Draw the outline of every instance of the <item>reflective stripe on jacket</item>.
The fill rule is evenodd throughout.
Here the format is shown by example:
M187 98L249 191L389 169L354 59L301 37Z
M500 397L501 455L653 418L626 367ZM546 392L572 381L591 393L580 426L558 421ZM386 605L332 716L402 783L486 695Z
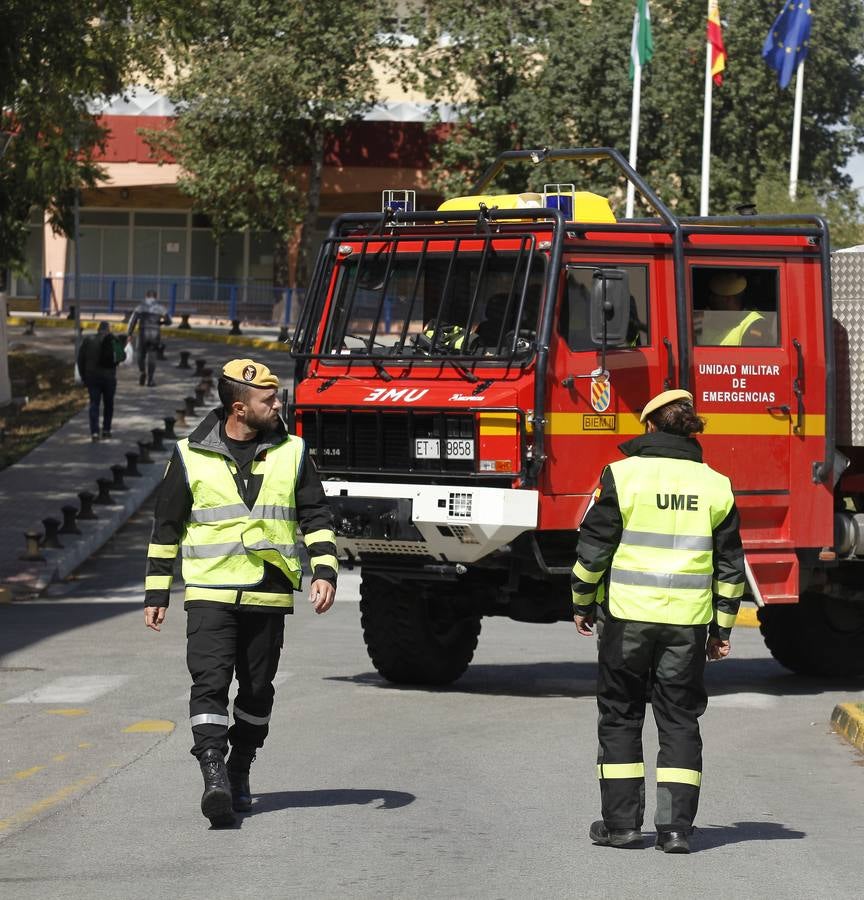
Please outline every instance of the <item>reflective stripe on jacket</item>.
M237 601L237 588L252 588L262 581L265 560L280 569L295 588L300 585L301 569L298 547L295 487L303 454L303 440L289 435L284 442L270 449L252 464L252 474L264 476L253 508L249 510L240 497L235 480L236 464L219 453L190 447L187 439L179 441L177 447L183 462L192 498L192 508L181 542L182 572L186 587L185 600L203 599L231 603ZM239 603L289 608L293 601L291 594L241 594Z

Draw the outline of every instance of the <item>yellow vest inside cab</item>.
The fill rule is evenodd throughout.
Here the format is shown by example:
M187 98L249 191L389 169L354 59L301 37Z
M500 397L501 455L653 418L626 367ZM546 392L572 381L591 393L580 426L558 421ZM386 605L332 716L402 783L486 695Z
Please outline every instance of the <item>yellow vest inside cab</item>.
M250 511L243 502L234 479L236 465L221 454L190 448L188 438L178 442L193 500L190 518L181 542L182 572L186 587L186 599L207 599L234 602L233 592L240 588L254 587L262 580L265 561L273 564L284 573L295 588L299 586L301 573L297 539L297 520L294 491L303 451L303 439L290 435L285 442L267 451L264 459L252 462L252 474L264 476L254 508ZM290 596L279 602L274 595L272 604L290 606ZM224 595L216 588L228 588Z

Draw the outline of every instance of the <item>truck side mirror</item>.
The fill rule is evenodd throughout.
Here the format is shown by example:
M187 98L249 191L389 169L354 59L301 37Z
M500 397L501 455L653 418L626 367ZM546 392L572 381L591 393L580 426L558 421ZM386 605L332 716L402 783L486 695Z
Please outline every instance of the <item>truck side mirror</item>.
M592 341L599 346L625 346L629 321L630 309L629 299L630 295L627 273L622 269L594 269L590 316Z

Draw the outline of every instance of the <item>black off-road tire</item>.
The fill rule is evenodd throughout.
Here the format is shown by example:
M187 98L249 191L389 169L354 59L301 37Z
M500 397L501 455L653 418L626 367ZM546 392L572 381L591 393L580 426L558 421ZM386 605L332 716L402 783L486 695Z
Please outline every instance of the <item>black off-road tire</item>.
M812 592L804 592L798 604L765 606L758 611L761 633L773 657L783 666L798 674L811 676L852 677L864 675L864 605Z
M409 582L401 586L374 575L363 574L360 591L361 624L368 653L377 671L388 681L398 684L437 686L450 684L462 675L473 657L481 627L481 617L460 615L450 587L446 583L427 585Z

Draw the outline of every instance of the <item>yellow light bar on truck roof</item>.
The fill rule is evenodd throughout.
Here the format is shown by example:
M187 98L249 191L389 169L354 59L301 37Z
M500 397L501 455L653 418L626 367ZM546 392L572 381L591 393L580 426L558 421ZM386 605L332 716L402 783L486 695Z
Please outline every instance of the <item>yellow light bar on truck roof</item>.
M452 198L445 201L438 207L438 211L447 211L473 209L479 209L481 203L490 208L496 207L500 209L537 209L546 206L558 208L557 197L572 198L573 214L569 221L580 222L615 223L616 221L606 198L590 192L575 191L566 195L546 194L526 192L516 194L476 195Z

